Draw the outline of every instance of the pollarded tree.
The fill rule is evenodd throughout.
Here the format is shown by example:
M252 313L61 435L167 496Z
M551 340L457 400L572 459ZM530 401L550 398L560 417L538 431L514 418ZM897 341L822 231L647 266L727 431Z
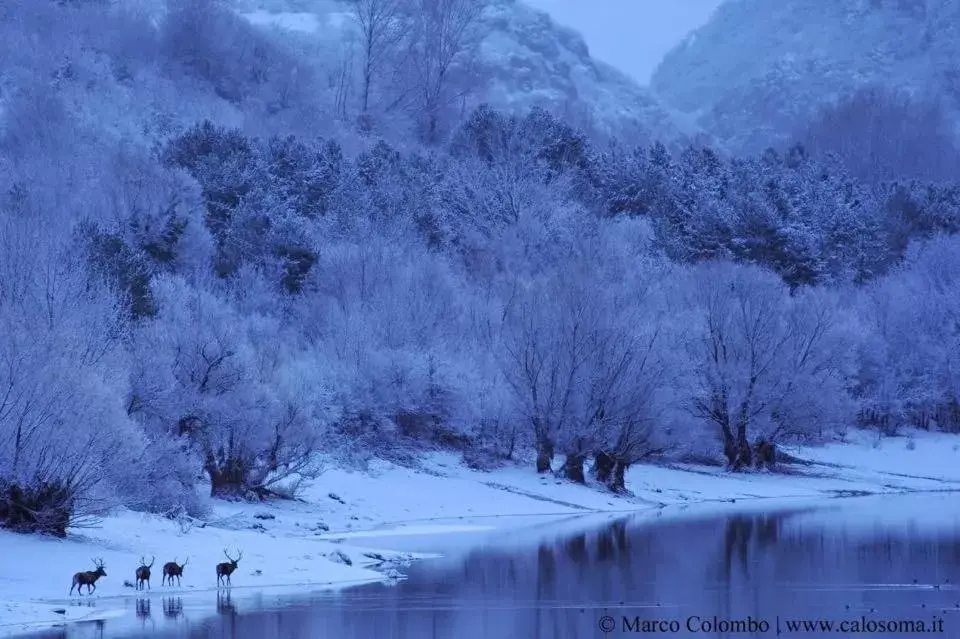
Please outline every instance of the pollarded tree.
M155 367L171 371L174 382L165 393L145 394L141 401L152 400L149 410L155 413L167 409L163 420L172 435L185 437L193 445L210 480L213 497L269 496L276 493L277 486L285 481L311 477L315 471L312 464L317 442L326 424L329 395L319 362L307 348L295 353L297 340L272 319L251 313L241 318L227 302L207 290L192 287L181 280L166 277L157 279L158 317L142 327L137 337L153 345Z
M503 347L505 376L514 393L518 414L530 424L538 455L537 466L539 473L550 469L555 451L565 455L562 473L571 480L583 482L586 457L599 451L615 456L618 476L645 454L652 435L655 414L654 395L660 382L657 343L660 322L646 305L650 300L649 291L638 281L598 260L585 241L580 247L583 256L564 265L563 270L537 281L518 293L506 312ZM626 276L614 285L606 278L615 273Z
M644 317L636 312L617 317L617 309L611 309L617 325L607 327L591 359L591 374L587 375L581 427L590 432L595 423L600 432L594 447L596 477L616 492L625 492L625 473L631 465L667 449L657 421L661 408L658 392L663 388L664 372L659 321L656 317Z
M505 377L515 396L519 415L530 425L537 452L537 471L542 473L551 469L559 438L564 434L577 433L577 395L596 335L597 309L581 296L583 291L564 290L555 283L535 284L521 293L505 315L503 352ZM575 453L582 469L582 458L590 449L586 433L581 431L579 451Z
M685 302L699 316L686 341L694 372L691 404L694 415L717 428L729 466L736 471L753 464L755 443L815 434L819 424L833 425L840 419L845 402L846 363L842 355L850 351L841 343L842 327L835 306L817 290L791 297L784 283L772 273L756 267L711 262L692 269L686 284L690 293Z
M599 340L591 360L585 406L589 407L588 415L599 422L600 433L593 470L597 479L618 493L626 490L625 475L630 466L671 449L674 443L671 427L672 394L677 385L676 336L671 326L665 294L670 290L662 284L668 281L674 266L652 253L653 232L646 220L623 218L603 224L592 242L582 242L595 287L603 292L597 301L603 309L603 338Z

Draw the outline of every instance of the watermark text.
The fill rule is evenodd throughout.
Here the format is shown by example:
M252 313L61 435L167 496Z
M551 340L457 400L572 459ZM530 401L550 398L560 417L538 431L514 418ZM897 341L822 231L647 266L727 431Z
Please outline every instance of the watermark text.
M660 619L642 618L638 616L625 616L615 617L606 614L598 620L598 629L606 634L617 633L644 634L712 634L716 633L749 635L768 634L772 636L788 636L792 634L866 634L870 635L937 634L945 634L943 618L935 615L927 618L901 619L870 618L865 616L845 619L797 619L778 616L768 619L749 616L737 619L727 619L714 616L691 615L683 618Z

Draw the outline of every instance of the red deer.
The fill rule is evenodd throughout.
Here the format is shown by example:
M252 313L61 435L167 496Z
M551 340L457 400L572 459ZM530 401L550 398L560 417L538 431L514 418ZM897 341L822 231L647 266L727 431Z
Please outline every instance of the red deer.
M183 570L189 561L189 557L186 558L183 564L178 565L175 557L174 561L166 563L163 568L162 586L165 582L172 586L172 579L176 576L179 586Z
M222 583L222 579L226 576L226 583L231 584L230 575L237 569L239 560L242 559L242 551L236 559L231 558L224 548L224 553L230 562L228 562L217 564L216 569L218 586Z
M83 571L74 574L70 591L71 596L75 586L80 595L82 586L87 585L89 595L96 590L95 582L100 578L108 575L105 571L102 559L93 559L96 569L95 571Z
M148 588L150 587L151 569L155 561L155 557L152 557L151 562L148 566L141 556L140 565L135 571L136 581L136 589L143 590L143 584L146 583Z

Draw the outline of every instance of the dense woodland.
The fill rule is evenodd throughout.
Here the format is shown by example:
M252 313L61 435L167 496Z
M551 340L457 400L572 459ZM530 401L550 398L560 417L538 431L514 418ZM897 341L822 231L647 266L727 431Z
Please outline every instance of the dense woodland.
M369 71L386 58L378 54L349 81L358 89L348 107L323 87L323 69L302 58L294 84L281 63L296 54L215 2L171 0L161 21L100 2L20 2L0 5L0 343L0 526L57 532L115 504L169 515L202 514L205 496L258 499L295 495L300 481L317 476L320 456L356 464L374 455L413 462L425 447L453 447L478 468L514 461L626 491L625 472L631 465L671 458L728 465L734 471L763 466L778 443L827 441L859 426L892 436L910 427L960 432L960 187L932 171L956 147L934 108L879 91L862 93L798 127L797 144L754 157L735 157L702 145L679 150L598 140L544 109L512 114L484 105L457 119L441 108L446 88L425 70L435 52L415 29L375 40L411 52L390 74ZM392 111L385 108L395 76L405 69L409 78L433 77L426 90ZM361 0L355 10L387 5L402 22L404 5L431 0ZM917 124L889 131L890 112ZM454 56L440 78L469 66ZM903 179L889 178L890 167L908 160ZM907 137L924 134L930 147L909 146Z

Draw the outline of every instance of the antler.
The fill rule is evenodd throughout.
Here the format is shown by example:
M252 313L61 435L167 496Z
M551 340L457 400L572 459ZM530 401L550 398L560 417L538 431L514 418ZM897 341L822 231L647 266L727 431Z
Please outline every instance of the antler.
M94 558L92 560L96 567L100 568L103 567L104 562L102 558Z
M229 562L235 563L242 559L242 551L236 559L234 559L228 554L227 549L224 549L224 553L226 557L231 561Z
M181 568L186 566L188 561L189 561L189 556L187 556L183 564L180 564L180 566Z
M152 556L151 558L151 562L148 567L152 567L154 565L155 561L155 556Z

